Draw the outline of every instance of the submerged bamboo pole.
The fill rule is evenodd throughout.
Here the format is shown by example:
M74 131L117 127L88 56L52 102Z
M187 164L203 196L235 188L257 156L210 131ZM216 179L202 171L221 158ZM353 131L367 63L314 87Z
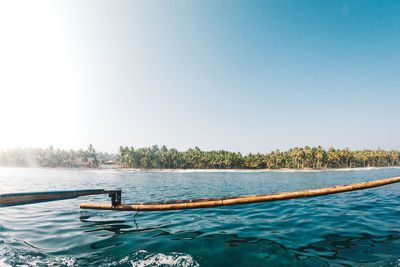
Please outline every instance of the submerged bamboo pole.
M80 205L80 208L85 209L117 210L122 211L153 211L172 210L208 208L231 205L236 205L267 202L290 199L310 197L320 196L358 190L366 189L385 185L400 182L400 176L398 177L347 185L301 191L278 193L274 194L254 195L231 197L210 198L200 199L183 200L136 204L122 204L114 206L107 204L84 203Z

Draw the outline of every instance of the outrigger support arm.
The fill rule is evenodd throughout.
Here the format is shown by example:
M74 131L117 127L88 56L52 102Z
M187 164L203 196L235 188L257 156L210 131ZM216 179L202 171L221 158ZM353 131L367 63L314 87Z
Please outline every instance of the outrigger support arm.
M266 202L281 200L320 196L365 189L377 187L400 182L400 176L391 178L354 184L317 189L261 195L256 195L229 197L221 197L201 199L194 199L135 204L121 204L121 200L122 190L107 190L101 189L89 190L67 191L40 192L30 193L26 193L6 194L0 195L0 207L5 206L21 205L40 202L66 199L89 195L107 194L111 199L111 204L82 203L79 208L86 209L117 210L126 211L150 211L175 210L205 208L210 208L222 206L246 204Z
M82 196L104 194L108 194L111 199L111 205L116 206L121 204L121 195L123 191L119 190L90 189L92 190L61 191L39 192L20 193L6 194L0 195L0 207L5 206L23 205L28 204L41 202L61 200L65 199L76 198Z

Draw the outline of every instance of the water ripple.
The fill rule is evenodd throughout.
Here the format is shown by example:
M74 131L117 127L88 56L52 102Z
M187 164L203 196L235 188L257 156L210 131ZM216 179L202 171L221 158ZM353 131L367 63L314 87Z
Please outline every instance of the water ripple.
M107 196L91 196L67 200L0 209L0 266L200 266L275 266L312 266L343 265L399 266L400 244L400 183L384 187L323 197L207 209L158 212L142 212L136 217L130 212L79 210L79 204L83 202L109 202ZM72 170L0 169L0 189L5 193L23 191L63 190L86 188L123 188L123 202L143 202L176 199L271 193L326 187L396 176L399 169L383 169L309 172L305 173L290 172L282 173L267 172L255 173L215 173L187 172L177 173L76 171Z

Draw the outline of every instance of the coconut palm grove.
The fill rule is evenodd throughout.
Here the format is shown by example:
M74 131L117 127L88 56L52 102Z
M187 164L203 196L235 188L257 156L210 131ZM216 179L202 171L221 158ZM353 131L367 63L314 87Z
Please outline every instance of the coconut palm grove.
M400 151L394 150L372 149L357 150L329 148L325 149L320 146L316 147L297 147L284 151L276 150L266 154L259 153L255 154L251 153L244 155L239 152L232 152L224 150L203 151L199 147L191 148L185 151L179 151L174 148L168 148L164 145L160 147L156 145L150 147L138 148L121 146L117 154L97 152L93 145L89 145L86 150L62 150L51 147L44 149L10 149L0 153L0 166L41 167L86 168L99 168L109 160L117 163L124 168L153 169L280 169L284 168L297 169L355 168L360 167L391 167L400 165Z

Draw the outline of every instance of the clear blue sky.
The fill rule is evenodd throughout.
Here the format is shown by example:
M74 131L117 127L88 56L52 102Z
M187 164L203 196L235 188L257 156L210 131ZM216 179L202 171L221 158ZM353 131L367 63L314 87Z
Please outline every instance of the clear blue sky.
M116 152L120 144L137 147L163 144L183 150L196 145L205 150L224 149L244 152L267 152L277 148L284 150L296 146L316 146L358 149L369 148L400 149L400 117L399 112L400 90L400 3L395 1L119 1L1 1L0 6L0 91L0 114L1 118L0 149L12 147L45 147L51 145L62 148L80 148L92 142L98 150Z

